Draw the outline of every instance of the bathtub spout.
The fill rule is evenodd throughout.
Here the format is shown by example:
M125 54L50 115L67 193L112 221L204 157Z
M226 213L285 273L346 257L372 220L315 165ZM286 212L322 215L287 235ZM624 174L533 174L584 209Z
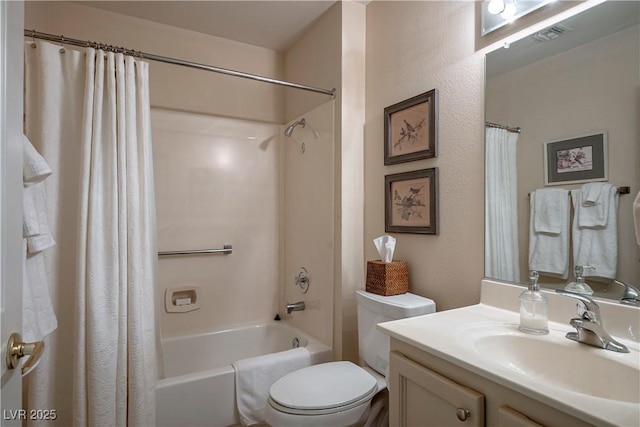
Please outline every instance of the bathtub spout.
M294 303L288 303L286 304L286 308L287 314L291 314L294 311L301 311L305 309L305 303L302 301Z

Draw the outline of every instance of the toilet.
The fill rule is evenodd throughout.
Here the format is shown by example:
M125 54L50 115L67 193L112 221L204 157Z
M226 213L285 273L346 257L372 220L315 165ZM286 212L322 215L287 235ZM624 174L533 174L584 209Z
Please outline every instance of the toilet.
M310 366L293 372L281 378L272 385L265 413L265 418L268 424L274 427L294 426L298 427L317 426L361 426L366 422L371 402L375 395L386 388L386 374L389 358L389 337L376 329L376 323L427 314L435 312L435 303L430 299L408 293L392 296L382 296L360 290L357 293L357 303L359 346L359 353L364 366L359 366L347 361L339 361Z

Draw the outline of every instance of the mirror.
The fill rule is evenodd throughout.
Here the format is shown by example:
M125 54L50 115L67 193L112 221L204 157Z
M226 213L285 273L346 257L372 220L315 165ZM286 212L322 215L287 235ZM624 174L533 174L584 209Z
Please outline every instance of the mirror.
M574 246L579 246L583 252L586 242L572 244L574 211L571 190L580 191L584 182L572 183L565 179L559 186L552 181L545 186L545 151L552 157L575 155L583 147L591 144L578 142L586 135L601 134L605 144L583 150L589 163L604 162L608 167L607 184L628 188L610 200L618 199L617 230L609 231L618 258L613 267L616 279L640 288L640 249L637 245L633 217L633 201L640 188L640 148L638 122L639 113L640 51L640 2L608 1L488 54L486 58L486 87L485 96L486 122L509 128L507 132L488 126L486 136L485 277L523 284L528 284L530 231L530 194L542 188L567 189L568 225L561 221L558 230L568 234L566 245L552 261L567 258L561 263L567 274L567 279L540 271L540 284L544 287L559 289L574 281ZM594 292L593 296L621 300L625 289L610 278L594 277L598 272L585 272L585 280ZM494 138L493 132L505 141L500 152L494 152L489 140ZM597 179L596 174L577 174L576 178ZM608 255L601 244L588 247ZM560 168L560 162L550 161L549 169Z

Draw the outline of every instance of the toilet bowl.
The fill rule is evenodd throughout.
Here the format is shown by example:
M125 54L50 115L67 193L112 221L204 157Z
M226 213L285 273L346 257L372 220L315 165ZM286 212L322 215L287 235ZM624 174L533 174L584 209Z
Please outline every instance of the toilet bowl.
M273 426L318 426L322 425L349 426L360 425L367 416L371 400L378 391L378 383L374 377L362 368L348 361L339 361L310 366L287 375L276 382L271 388L265 418Z
M361 290L357 292L358 308L358 324L360 356L366 366L362 367L348 361L338 361L310 366L293 372L281 378L272 385L265 411L265 419L270 426L279 427L339 426L343 427L364 425L369 414L371 401L375 395L386 387L384 375L388 365L389 351L389 337L376 330L376 323L435 312L435 304L432 300L408 293L400 295L384 297Z

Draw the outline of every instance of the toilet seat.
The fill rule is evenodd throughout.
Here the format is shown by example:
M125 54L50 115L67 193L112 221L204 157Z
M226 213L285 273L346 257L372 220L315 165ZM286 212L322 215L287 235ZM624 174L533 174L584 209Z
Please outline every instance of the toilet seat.
M369 402L378 391L378 387L376 379L359 366L347 361L340 361L315 365L293 372L275 382L270 389L269 405L278 411L289 414L300 415L320 415L331 414L348 410Z

